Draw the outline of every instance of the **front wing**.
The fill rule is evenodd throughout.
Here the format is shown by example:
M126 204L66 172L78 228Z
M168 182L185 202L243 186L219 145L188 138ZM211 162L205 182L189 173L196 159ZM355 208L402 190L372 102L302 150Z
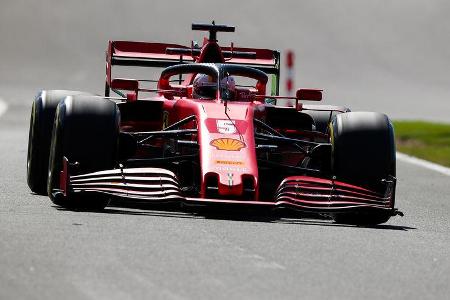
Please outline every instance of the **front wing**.
M391 211L392 215L401 214L397 209L393 208L395 186L396 180L393 176L385 181L386 189L385 194L380 194L361 187L334 180L307 176L293 176L285 178L278 187L273 201L257 201L197 198L184 197L182 190L174 173L168 170L159 168L122 168L79 175L69 175L69 162L64 158L63 170L60 175L60 189L53 192L56 196L66 197L72 194L95 193L101 193L126 199L153 202L179 202L194 205L221 205L245 207L288 208L307 212L324 213L334 213L350 211L371 210Z

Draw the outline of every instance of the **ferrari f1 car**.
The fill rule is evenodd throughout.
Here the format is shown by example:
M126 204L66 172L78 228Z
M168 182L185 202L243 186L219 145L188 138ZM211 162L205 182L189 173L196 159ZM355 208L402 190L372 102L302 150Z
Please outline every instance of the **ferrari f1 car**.
M106 53L106 80L104 97L77 91L55 90L42 90L33 102L28 145L27 178L30 189L37 194L47 194L55 204L65 207L84 209L103 209L113 197L134 201L163 202L179 202L185 205L280 208L331 216L337 222L359 224L379 224L387 221L390 217L401 213L395 207L396 163L393 127L387 115L371 112L352 112L346 107L304 104L305 101L321 101L323 91L315 89L298 89L294 98L279 96L280 66L280 53L274 50L218 46L217 32L233 32L235 27L212 24L192 24L192 30L209 31L209 38L205 38L202 46L192 42L190 47L172 44L124 41L110 41ZM113 74L112 66L131 66L163 68L158 80L119 78ZM280 106L281 99L291 99L296 105ZM113 91L119 96L110 96Z

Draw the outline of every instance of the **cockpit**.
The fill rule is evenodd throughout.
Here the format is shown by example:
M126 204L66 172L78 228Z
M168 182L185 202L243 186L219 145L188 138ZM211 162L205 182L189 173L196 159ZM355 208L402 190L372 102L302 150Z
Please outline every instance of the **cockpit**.
M182 65L177 65L166 68L162 73L158 85L158 89L169 92L162 94L167 95L172 91L188 98L206 100L249 101L257 95L265 95L268 78L264 72L250 67L226 64L184 64ZM172 78L184 76L184 80L182 84L173 84Z

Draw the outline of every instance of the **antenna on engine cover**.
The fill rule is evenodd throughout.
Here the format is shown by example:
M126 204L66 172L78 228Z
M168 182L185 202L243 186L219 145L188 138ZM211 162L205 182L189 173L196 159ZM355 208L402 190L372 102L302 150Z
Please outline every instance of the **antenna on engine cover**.
M216 25L214 20L213 19L212 24L205 24L193 23L192 26L192 30L203 31L209 31L209 41L212 41L217 42L217 32L235 32L235 28L234 26L222 25Z

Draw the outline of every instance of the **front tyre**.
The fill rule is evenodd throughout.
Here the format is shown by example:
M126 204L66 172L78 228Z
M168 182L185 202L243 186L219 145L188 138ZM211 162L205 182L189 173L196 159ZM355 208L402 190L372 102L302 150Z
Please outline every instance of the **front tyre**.
M396 156L393 126L388 117L383 114L372 112L349 112L336 115L330 126L332 147L332 171L337 180L360 186L383 194L387 186L381 180L396 176ZM391 213L390 211L371 211L356 213L341 213L334 216L335 221L339 223L355 224L360 225L373 225L383 223L389 220ZM394 207L394 199L391 204L392 208Z
M59 175L62 169L62 159L66 156L69 162L80 164L76 173L86 173L115 168L116 161L120 121L120 114L116 104L110 100L88 96L74 96L65 98L58 106L53 130L48 173L48 193L51 199L56 204L68 208L86 210L101 210L109 203L109 197L101 194L95 194L79 196L73 193L69 193L68 197L55 197L60 185Z

